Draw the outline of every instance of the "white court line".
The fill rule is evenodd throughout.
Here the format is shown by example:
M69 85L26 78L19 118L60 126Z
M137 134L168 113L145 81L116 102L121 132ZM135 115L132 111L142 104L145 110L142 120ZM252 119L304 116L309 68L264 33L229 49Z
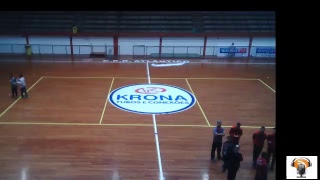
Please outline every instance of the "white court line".
M193 80L191 79L200 80L258 80L260 79L250 78L217 78L219 77L215 78L213 77L211 78L178 78L180 79L184 79ZM154 79L156 79L155 77Z
M78 77L70 76L42 76L45 78L61 79L112 79L115 77L100 77L90 76L92 77L88 76L76 76Z
M245 65L275 65L275 63L260 63L256 62L258 63L243 62L203 62L199 61L201 62L189 62L187 63L196 64L231 64L240 65L244 64Z
M155 116L155 114L152 114L154 128L154 132L156 143L157 153L159 169L160 176L159 178L160 180L164 180L162 165L160 150L160 147L158 137L157 124ZM147 61L146 65L148 81L148 84L151 84L151 80L150 76L149 65Z
M114 79L112 78L119 79L148 79L144 77L113 77L89 76L76 76L78 77L70 76L42 76L45 78L62 79ZM260 80L256 78L228 78L210 77L206 77L188 78L189 77L181 78L164 78L158 77L160 78L149 78L152 79L177 79L186 80L184 79L193 80Z
M61 126L121 126L132 127L151 126L155 126L152 124L107 124L101 123L103 124L93 123L66 123L60 122L62 123L52 122L22 122L4 121L0 121L0 125L38 125ZM214 125L209 126L207 125L187 125L179 124L181 125L175 124L157 124L157 126L166 127L202 127L206 128L210 127L217 127ZM241 126L241 128L250 129L258 129L262 126ZM234 125L232 125L221 126L228 129ZM265 129L274 128L273 126L266 126Z
M260 79L258 79L259 81L267 87L274 92L276 92L276 91L264 82Z

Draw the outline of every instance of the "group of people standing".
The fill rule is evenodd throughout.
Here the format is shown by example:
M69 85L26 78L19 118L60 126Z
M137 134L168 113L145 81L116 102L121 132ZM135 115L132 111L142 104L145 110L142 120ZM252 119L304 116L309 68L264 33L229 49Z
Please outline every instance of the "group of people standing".
M240 167L240 164L243 160L243 156L239 151L240 149L239 142L243 132L241 127L241 123L238 123L230 128L229 132L229 136L227 136L227 140L223 143L223 138L225 135L225 129L221 126L222 122L218 120L217 126L213 128L213 140L211 152L211 160L216 162L216 154L218 160L223 160L222 172L228 171L228 180L236 180L236 175ZM273 128L273 133L266 135L264 126L262 126L259 131L255 132L252 137L253 141L253 151L252 166L256 171L255 180L267 180L267 175L269 167L270 161L271 160L270 170L274 170L275 160L275 128ZM266 139L268 143L268 152L262 152L264 146Z
M23 98L28 97L28 95L26 87L26 81L22 73L21 75L20 73L19 78L17 78L13 75L15 74L10 74L11 93L12 94L8 94L13 98L19 97L18 96L18 85L19 83L21 96Z

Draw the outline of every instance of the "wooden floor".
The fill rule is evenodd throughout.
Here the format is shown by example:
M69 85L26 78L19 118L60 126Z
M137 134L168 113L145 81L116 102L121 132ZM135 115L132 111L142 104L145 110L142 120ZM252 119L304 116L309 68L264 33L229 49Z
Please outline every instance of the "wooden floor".
M117 180L158 180L160 174L152 116L135 114L123 111L106 102L109 91L128 84L148 83L146 68L146 64L89 63L60 63L0 62L0 95L0 180L33 179L46 180L53 179L100 180L104 179ZM167 115L156 115L159 140L159 147L163 172L165 180L214 180L225 180L227 174L221 173L221 162L210 162L210 156L212 137L212 129L218 119L222 121L227 130L238 121L242 123L244 134L240 142L244 160L237 175L237 179L253 179L255 171L251 168L252 152L252 135L260 126L275 127L275 65L221 64L187 64L183 66L157 68L150 67L151 82L177 86L194 93L199 103L194 105L191 109L179 113ZM12 99L8 96L10 90L8 74L12 72L17 73L23 72L26 78L30 97L26 99ZM269 172L269 179L275 179L275 172ZM267 129L267 134L272 131Z

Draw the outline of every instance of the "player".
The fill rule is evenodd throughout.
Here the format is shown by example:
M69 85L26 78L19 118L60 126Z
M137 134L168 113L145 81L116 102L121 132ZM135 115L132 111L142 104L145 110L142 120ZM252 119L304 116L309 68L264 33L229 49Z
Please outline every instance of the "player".
M17 84L17 80L12 73L10 74L11 80L10 78L11 90L11 97L13 98L18 96L17 87L18 89Z
M265 140L267 139L267 135L265 133L265 127L263 126L261 126L260 130L254 133L252 137L253 141L253 160L252 158L253 164L253 168L255 168L256 164L256 162L261 153L264 146Z
M267 180L268 170L268 165L267 161L268 157L268 153L264 152L262 152L261 155L261 157L257 159L256 165L256 169L255 180Z
M239 151L240 147L241 146L238 145L234 146L233 151L229 154L227 155L228 161L228 167L227 165L228 173L228 180L234 180L236 179L236 175L240 167L240 162L244 161L243 160L243 157L241 153Z
M237 145L239 144L240 138L241 137L243 132L241 128L241 123L238 122L237 124L230 129L229 134L232 138L234 144Z
M17 82L20 86L21 97L24 98L26 97L27 99L28 95L26 88L26 82L24 77L23 74L20 74L18 80L17 78Z
M276 160L275 143L276 132L276 128L273 128L273 133L268 135L267 139L268 143L268 155L269 159L268 160L268 164L270 161L270 157L271 159L271 164L270 168L271 172L274 168L274 167Z
M222 164L222 172L224 173L226 171L228 164L228 154L233 151L235 145L234 144L232 140L232 137L231 136L227 136L227 142L226 140L223 144L222 153L223 166Z

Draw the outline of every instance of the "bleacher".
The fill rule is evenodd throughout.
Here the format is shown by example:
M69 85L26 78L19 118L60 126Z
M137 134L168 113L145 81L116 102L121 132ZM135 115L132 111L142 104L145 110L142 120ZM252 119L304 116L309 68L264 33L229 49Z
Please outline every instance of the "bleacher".
M26 33L49 32L61 32L72 33L72 26L78 26L78 33L84 33L123 32L204 32L275 32L275 12L245 12L201 11L197 12L187 11L140 11L108 11L84 12L78 11L62 12L47 12L43 11L31 12L14 12L2 11L0 14L0 33Z
M193 24L192 17L190 12L181 12L177 13L171 12L146 12L148 11L142 12L133 12L127 11L129 12L123 12L120 14L119 29L120 32L191 32Z
M34 12L26 13L22 18L22 29L26 32L48 32L46 31L53 32L66 32L71 31L72 25L74 22L74 14L70 13L61 12L49 13L49 14L45 11L37 11L39 12Z
M18 33L23 32L23 25L22 21L23 13L12 11L0 11L0 33L5 33L16 32Z
M84 12L77 12L76 16L77 14L75 25L77 25L78 29L79 32L86 33L94 33L113 32L117 32L119 28L119 24L118 13L117 11L102 11L92 12L86 11Z
M203 28L204 32L275 32L275 12L251 12L253 11L247 12L241 11L239 12L203 12Z

